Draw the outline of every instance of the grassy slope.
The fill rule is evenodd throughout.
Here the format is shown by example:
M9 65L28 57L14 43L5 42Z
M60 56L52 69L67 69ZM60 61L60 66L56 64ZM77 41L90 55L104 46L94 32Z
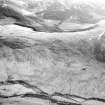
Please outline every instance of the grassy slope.
M101 62L96 60L95 56L94 47L98 47L94 45L94 39L97 38L100 33L104 31L104 25L102 21L102 23L98 23L102 25L102 26L89 31L74 33L36 33L29 29L16 26L8 25L9 26L0 27L0 33L4 38L5 39L0 38L0 69L1 67L0 79L1 81L7 79L8 76L11 79L20 79L27 80L28 82L38 86L49 93L51 93L57 91L57 92L70 93L87 97L92 96L105 98L104 88L105 86L104 82L105 80L105 76L104 63ZM100 51L95 51L98 52Z
M104 92L104 76L105 78L104 64L96 60L94 56L94 39L98 37L99 33L101 33L103 29L104 28L98 28L93 30L93 31L77 33L51 33L36 33L30 30L27 30L27 28L23 28L14 26L4 26L6 27L1 27L1 35L5 37L4 38L0 38L0 46L1 44L0 51L0 60L1 58L0 65L1 69L4 76L0 76L2 79L0 80L6 79L9 75L9 78L14 79L21 79L26 80L33 84L38 86L49 93L55 92L55 91L59 92L70 93L79 95L87 97L90 96L104 97L103 90ZM5 71L6 73L7 71L7 76L6 75ZM13 31L13 27L15 27L14 29ZM4 29L7 28L7 30Z

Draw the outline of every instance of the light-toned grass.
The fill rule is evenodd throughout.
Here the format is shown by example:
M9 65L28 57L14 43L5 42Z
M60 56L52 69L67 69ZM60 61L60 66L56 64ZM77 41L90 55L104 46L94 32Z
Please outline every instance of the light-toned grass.
M8 76L11 79L20 79L24 80L29 81L29 83L36 85L43 89L45 91L49 93L55 92L55 91L59 92L70 93L85 96L93 96L95 95L100 96L103 94L98 92L101 92L102 87L97 87L100 81L101 81L100 76L103 71L104 68L100 66L100 62L97 66L97 62L94 57L94 47L90 40L78 40L77 42L73 41L66 41L62 39L40 40L28 39L32 41L32 43L29 43L26 39L25 41L25 37L22 39L15 40L15 38L9 37L6 38L3 39L5 40L1 40L0 45L1 45L0 50L0 60L1 64L0 66L2 69L2 73L7 76L5 76L5 80ZM20 43L24 38L24 44ZM1 76L2 80L3 78L2 77L4 76ZM104 85L102 81L103 87Z

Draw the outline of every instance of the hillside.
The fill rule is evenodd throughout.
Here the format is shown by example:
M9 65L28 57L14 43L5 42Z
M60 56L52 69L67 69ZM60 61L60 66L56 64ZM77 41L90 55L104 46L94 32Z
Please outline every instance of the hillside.
M16 20L15 24L28 27L33 29L37 31L55 32L70 32L79 30L83 31L87 29L87 31L89 26L91 30L91 26L94 27L100 20L104 20L105 15L104 3L102 6L100 3L96 5L95 4L94 2L89 4L90 3L84 2L71 2L70 6L68 1L68 4L67 1L63 2L63 3L59 1L54 0L50 2L50 1L47 0L43 2L44 1L26 1L22 0L18 1L9 0L7 4L8 8L12 8L10 9L9 10L9 14L7 10L3 10L5 13L2 14L2 8L1 11L1 17L5 16L8 17L15 18ZM13 14L18 14L14 16ZM21 12L20 10L19 8L21 8ZM13 20L12 24L14 22ZM14 5L16 6L13 6ZM22 16L23 15L25 16ZM29 22L26 22L27 21ZM2 23L3 25L3 22Z
M105 105L105 35L104 4L104 0L102 3L97 0L65 0L44 0L46 1L38 0L10 0L6 1L2 0L0 2L0 105Z

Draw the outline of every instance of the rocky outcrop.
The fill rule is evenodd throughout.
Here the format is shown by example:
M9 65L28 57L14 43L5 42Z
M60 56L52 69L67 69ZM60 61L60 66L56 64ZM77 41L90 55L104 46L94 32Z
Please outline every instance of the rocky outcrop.
M8 21L8 16L9 18L8 24L15 24L21 26L28 27L34 30L34 31L43 32L75 32L92 30L93 28L97 27L97 23L101 20L105 18L104 13L105 10L100 6L94 6L94 2L90 5L86 3L73 3L71 2L72 5L70 5L65 1L63 4L59 1L53 0L53 2L49 1L44 2L42 1L21 1L23 0L17 1L9 0L7 1L1 0L0 5L0 18L6 18ZM33 7L34 6L36 7ZM2 23L3 25L3 22ZM4 23L5 25L5 22Z

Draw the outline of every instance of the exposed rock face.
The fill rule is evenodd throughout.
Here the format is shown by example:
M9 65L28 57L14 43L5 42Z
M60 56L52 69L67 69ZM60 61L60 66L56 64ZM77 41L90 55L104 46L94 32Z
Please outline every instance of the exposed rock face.
M26 1L22 0L18 1L9 0L1 3L0 4L0 18L4 18L2 17L8 18L8 16L11 22L8 21L9 25L11 23L22 26L31 28L32 29L35 31L46 32L76 32L90 30L94 28L99 21L105 18L105 13L104 15L105 9L101 7L104 5L100 5L100 3L96 5L95 4L94 2L90 4L85 2L80 2L80 3L74 0L75 2L75 3L65 0L62 5L62 3L61 1L51 0L53 1L45 0L44 2L42 1L32 1L30 0ZM68 3L70 2L71 4ZM103 3L105 4L104 1ZM2 1L4 0L0 0ZM5 22L4 23L5 25Z

